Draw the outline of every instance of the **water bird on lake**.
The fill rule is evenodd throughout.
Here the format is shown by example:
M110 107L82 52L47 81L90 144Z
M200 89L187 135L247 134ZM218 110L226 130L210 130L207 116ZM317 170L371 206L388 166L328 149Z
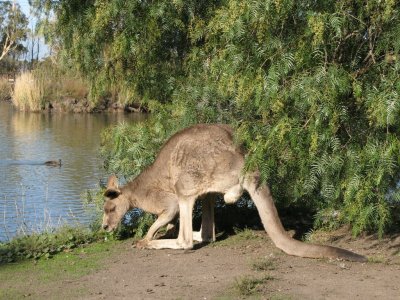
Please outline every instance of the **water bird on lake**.
M47 166L52 166L56 167L57 166L61 167L62 166L62 162L60 158L58 161L47 161L43 164Z

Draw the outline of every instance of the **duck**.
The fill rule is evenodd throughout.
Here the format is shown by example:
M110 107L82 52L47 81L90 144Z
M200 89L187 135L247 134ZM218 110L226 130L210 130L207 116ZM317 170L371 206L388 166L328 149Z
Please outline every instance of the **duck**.
M44 165L49 166L55 166L53 167L57 166L61 167L62 163L61 159L57 160L59 161L46 161L44 164Z

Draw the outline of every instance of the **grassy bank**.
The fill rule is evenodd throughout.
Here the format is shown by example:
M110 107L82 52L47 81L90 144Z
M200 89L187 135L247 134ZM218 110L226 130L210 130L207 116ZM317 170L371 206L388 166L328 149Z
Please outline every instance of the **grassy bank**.
M36 69L24 72L17 76L15 82L14 90L12 94L12 100L14 105L20 110L37 111L47 108L53 103L59 101L64 97L68 97L76 99L83 99L87 97L88 93L88 85L81 77L71 73L65 72L48 62L43 62L42 64L38 65Z
M46 285L51 286L51 282L68 282L93 272L102 268L105 260L119 249L117 241L99 241L88 245L81 245L73 249L66 249L57 255L53 259L29 260L25 260L21 262L1 266L0 271L0 280L3 286L0 290L0 299L19 299L27 297L37 299L33 293L37 286ZM78 290L71 290L69 293L73 296L79 296L82 291ZM53 298L57 295L57 291L49 291Z
M132 112L146 111L146 109L140 105L137 97L128 90L110 83L100 91L91 89L89 82L76 72L68 68L55 64L49 59L36 65L35 69L23 72L16 76L14 89L7 92L7 97L12 99L13 104L20 110L38 112L36 111L51 110L61 112L77 112L118 111L122 110ZM3 86L0 80L0 88ZM0 90L0 98L3 97Z
M106 237L105 233L98 231L93 231L87 228L62 227L53 232L45 232L17 237L5 243L0 243L0 264L5 264L31 259L38 260L42 258L48 259L53 257L56 254L71 250L80 246L89 244L93 242L102 240Z
M42 232L38 232L30 228L26 228L26 233L15 237L6 242L0 242L0 266L7 264L29 260L42 260L51 259L57 254L71 251L71 250L97 242L122 240L132 237L135 239L141 239L145 234L155 219L153 215L134 210L128 213L122 221L120 226L114 232L110 233L101 230L101 226L103 199L101 190L93 194L88 192L85 201L93 205L92 209L95 209L96 215L89 226L64 226L56 228L48 226Z
M75 239L74 245L67 246L61 251L52 257L41 256L41 259L25 259L10 263L0 265L0 299L19 299L29 297L29 299L42 299L43 295L47 294L50 299L56 299L60 296L60 292L53 286L67 286L74 282L79 281L84 276L95 273L104 269L117 259L117 253L129 251L132 239L122 241L104 238L78 244L78 241L84 241L83 237L79 238L77 229L72 232L70 228L58 233L58 238L61 242L62 237L74 234ZM251 230L244 230L237 233L234 237L215 243L214 251L222 251L216 249L226 248L239 247L255 241L260 242L262 241L261 237ZM87 297L91 292L83 288L79 289L67 289L61 294L68 295L68 298L78 297ZM150 253L157 255L163 251L151 251ZM37 236L35 238L45 239L45 234ZM14 242L21 245L21 240L16 239ZM245 281L239 285L242 289L247 289L243 286ZM63 243L70 243L65 239ZM51 239L48 234L46 239ZM252 286L246 288L252 290ZM55 239L54 234L51 238Z

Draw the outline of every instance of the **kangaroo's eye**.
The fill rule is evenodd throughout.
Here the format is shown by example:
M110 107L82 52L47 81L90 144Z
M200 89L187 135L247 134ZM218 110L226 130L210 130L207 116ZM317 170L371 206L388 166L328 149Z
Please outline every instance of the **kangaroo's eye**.
M108 211L112 212L115 212L116 208L115 206L109 209L111 210Z

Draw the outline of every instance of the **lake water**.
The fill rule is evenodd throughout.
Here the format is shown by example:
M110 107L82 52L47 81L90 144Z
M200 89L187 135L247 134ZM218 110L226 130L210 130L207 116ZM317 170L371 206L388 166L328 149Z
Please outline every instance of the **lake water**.
M64 114L30 113L14 110L9 103L0 102L0 241L6 241L18 234L25 234L33 231L38 232L65 224L88 224L92 216L90 209L84 206L82 195L89 189L96 189L99 185L100 180L104 180L106 176L99 153L101 131L108 126L122 122L136 122L144 119L144 115L136 114L110 113L98 114ZM45 161L62 159L62 167L53 167L44 165Z

